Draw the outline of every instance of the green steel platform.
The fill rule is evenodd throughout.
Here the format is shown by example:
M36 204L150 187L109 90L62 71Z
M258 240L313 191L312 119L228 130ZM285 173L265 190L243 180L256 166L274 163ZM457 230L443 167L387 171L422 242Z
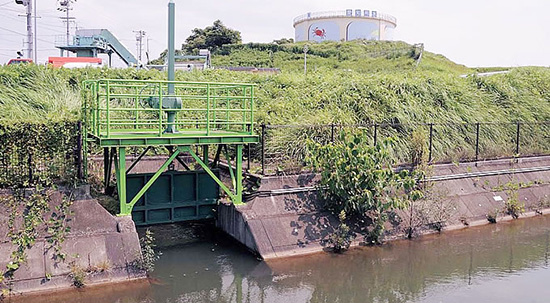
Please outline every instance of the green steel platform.
M149 146L182 145L229 144L258 143L258 136L244 132L219 130L211 131L208 136L205 130L182 130L177 133L165 134L161 137L157 136L155 131L143 131L137 132L130 130L124 131L116 130L107 137L105 131L99 136L89 135L89 141L92 141L103 147L132 146Z
M242 183L243 179L242 162L243 145L256 143L260 140L254 133L254 84L183 82L175 81L103 79L83 82L83 111L86 132L85 149L91 144L104 148L104 158L105 182L107 187L109 182L112 163L114 162L118 196L120 201L120 215L131 215L135 204L142 199L147 191L175 160L181 161L178 157L183 154L190 155L208 176L209 175L235 204L242 203ZM133 198L127 196L127 179L131 170L152 146L165 147L169 151L168 158L156 173L147 178L147 182L134 194L135 186L132 187ZM232 190L221 181L211 168L208 147L214 145L218 146L216 160L224 147L227 162L235 165L230 165L230 173L232 180ZM126 154L129 147L146 148L131 166L126 169ZM227 150L228 144L235 147L235 154L232 160ZM201 147L203 153L200 158L194 151Z

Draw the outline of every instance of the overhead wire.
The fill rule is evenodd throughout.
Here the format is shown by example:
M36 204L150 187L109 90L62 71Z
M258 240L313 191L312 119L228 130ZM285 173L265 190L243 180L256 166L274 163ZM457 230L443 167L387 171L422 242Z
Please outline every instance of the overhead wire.
M12 30L7 28L1 27L0 28L2 30L3 30L16 34L20 35L25 36L26 34Z
M7 1L7 2L0 4L0 7L13 3L13 1Z

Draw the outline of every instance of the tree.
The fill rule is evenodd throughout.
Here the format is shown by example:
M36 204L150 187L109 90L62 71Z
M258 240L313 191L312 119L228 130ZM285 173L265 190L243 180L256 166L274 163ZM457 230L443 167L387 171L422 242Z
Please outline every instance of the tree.
M275 40L274 39L272 43L279 45L286 44L294 43L294 39L292 38L280 38L282 39Z
M396 209L402 209L409 206L410 201L416 200L422 197L422 193L418 188L417 181L422 177L422 173L403 170L395 173L394 166L396 161L391 152L392 140L386 139L373 146L369 146L369 139L361 132L354 134L341 134L338 142L325 145L309 142L308 147L309 152L308 161L315 170L320 171L321 177L318 186L318 193L325 202L328 209L337 215L342 211L349 215L369 223L366 241L373 243L380 243L389 211Z
M220 20L215 20L212 26L209 26L203 29L197 28L193 29L191 34L182 46L182 49L188 52L196 52L200 49L209 49L213 50L227 44L238 44L242 42L240 31L234 30L224 26Z

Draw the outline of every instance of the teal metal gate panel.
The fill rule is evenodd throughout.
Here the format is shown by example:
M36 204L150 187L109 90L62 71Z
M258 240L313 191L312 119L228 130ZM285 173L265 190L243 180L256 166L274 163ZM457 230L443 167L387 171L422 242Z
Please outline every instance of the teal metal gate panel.
M169 171L162 174L135 205L132 212L132 217L136 225L140 226L145 225L180 222L214 218L216 205L217 205L219 194L219 187L213 179L204 171ZM148 174L131 174L127 175L127 202L129 202L147 182L154 174L149 172ZM219 175L219 170L212 170L218 177Z

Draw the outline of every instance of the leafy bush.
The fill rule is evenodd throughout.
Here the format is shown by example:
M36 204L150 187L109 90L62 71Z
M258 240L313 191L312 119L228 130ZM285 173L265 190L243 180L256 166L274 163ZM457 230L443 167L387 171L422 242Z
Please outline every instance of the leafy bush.
M337 214L343 211L347 214L361 218L365 218L370 221L369 234L366 240L373 243L379 243L382 238L388 211L406 208L410 200L416 200L423 196L417 188L417 178L421 177L421 173L402 170L398 172L394 171L395 158L391 150L392 140L388 138L378 143L374 146L369 146L369 141L362 132L351 134L341 133L339 142L324 145L310 142L308 161L314 169L320 172L321 178L318 185L318 193L325 202L327 208Z

